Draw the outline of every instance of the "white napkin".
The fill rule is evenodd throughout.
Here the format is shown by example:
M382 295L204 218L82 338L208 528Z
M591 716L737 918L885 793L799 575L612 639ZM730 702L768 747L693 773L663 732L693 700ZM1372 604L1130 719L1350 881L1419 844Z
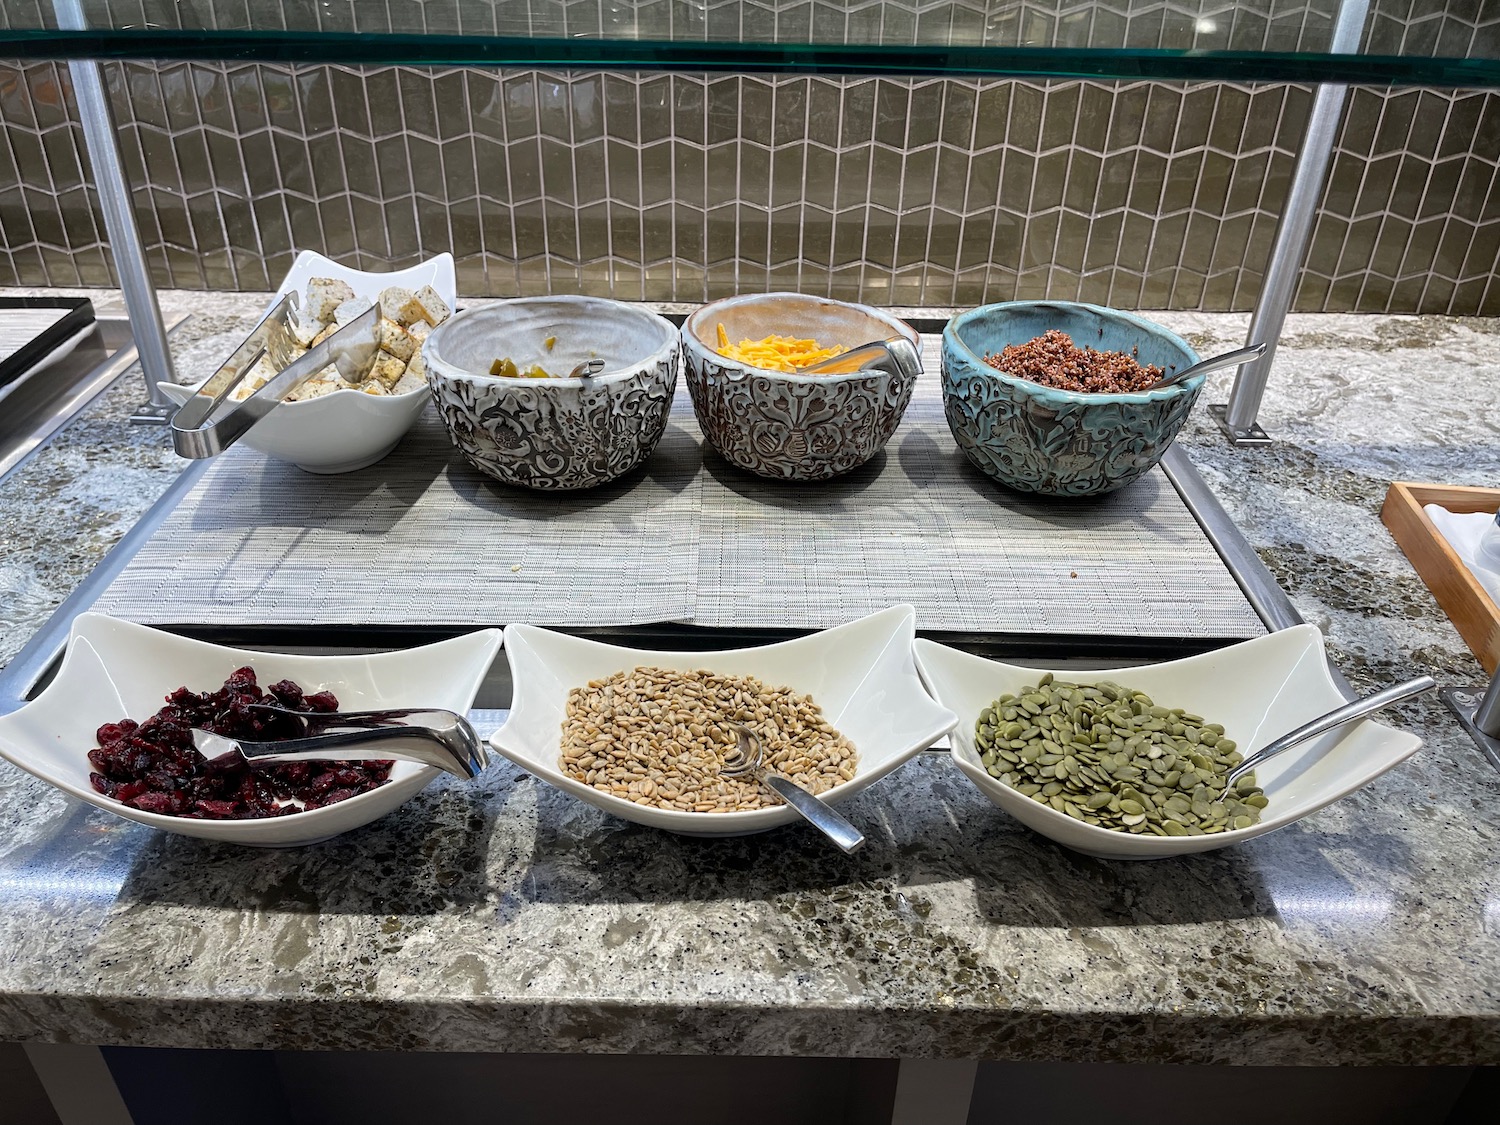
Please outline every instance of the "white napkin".
M1494 516L1486 513L1452 513L1437 504L1426 504L1423 509L1442 535L1496 603L1500 606L1500 574L1475 563L1480 536L1494 520Z

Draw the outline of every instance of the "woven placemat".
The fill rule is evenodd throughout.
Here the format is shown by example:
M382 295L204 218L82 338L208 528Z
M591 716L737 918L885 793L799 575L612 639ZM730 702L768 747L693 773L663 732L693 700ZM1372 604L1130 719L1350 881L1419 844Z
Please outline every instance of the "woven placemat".
M494 483L461 460L431 409L385 461L356 473L319 478L239 446L220 456L99 600L98 609L151 624L493 625L519 621L561 626L610 626L672 622L712 627L824 628L900 602L913 603L923 630L1134 637L1237 638L1259 635L1265 628L1161 470L1097 502L1058 502L1010 493L971 467L958 451L944 422L933 342L929 338L924 373L901 427L881 456L844 477L818 485L783 485L747 475L704 448L685 391L680 389L667 434L645 466L610 486L575 494L534 493Z

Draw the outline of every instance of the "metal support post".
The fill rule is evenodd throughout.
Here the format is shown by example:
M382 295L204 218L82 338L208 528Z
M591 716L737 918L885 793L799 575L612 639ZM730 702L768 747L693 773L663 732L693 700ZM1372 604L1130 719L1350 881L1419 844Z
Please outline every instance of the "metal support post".
M68 64L87 149L126 309L145 379L147 400L133 413L132 421L163 424L176 408L156 387L157 381L175 381L174 368L162 318L137 227L101 66L96 60L74 60ZM52 0L60 29L85 30L86 24L80 0Z
M1294 297L1347 96L1347 86L1326 83L1318 87L1304 140L1295 163L1291 184L1272 247L1263 284L1249 328L1247 344L1266 343L1265 354L1240 366L1227 405L1209 407L1224 432L1234 445L1265 444L1271 441L1256 421L1284 323ZM1330 46L1331 53L1357 54L1370 0L1341 0Z
M1481 694L1479 689L1452 688L1441 690L1440 695L1480 750L1496 767L1500 769L1500 666L1488 686Z

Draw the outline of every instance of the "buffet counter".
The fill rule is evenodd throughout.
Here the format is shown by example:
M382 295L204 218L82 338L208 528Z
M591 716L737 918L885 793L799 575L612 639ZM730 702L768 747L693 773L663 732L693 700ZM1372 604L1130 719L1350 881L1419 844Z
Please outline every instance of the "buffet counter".
M1500 779L1433 695L1395 709L1385 720L1425 740L1417 756L1353 795L1281 831L1213 853L1132 864L1094 859L1060 848L1001 813L940 754L925 754L840 806L870 837L862 853L842 857L802 825L737 839L695 839L624 823L500 761L471 784L443 778L377 824L307 849L255 850L160 833L91 808L2 762L0 769L0 1041L170 1047L780 1055L1294 1065L1480 1065L1500 1056ZM1278 442L1267 449L1230 449L1200 404L1177 441L1304 617L1327 633L1330 658L1361 693L1427 671L1446 685L1486 678L1377 518L1391 478L1492 485L1500 385L1473 372L1500 364L1496 321L1308 315L1292 317L1260 421ZM1 485L0 660L9 660L174 478L180 469L164 430L122 424L141 395L135 370ZM202 379L255 323L264 297L171 293L163 309L194 314L172 337L181 377ZM1243 341L1244 316L1165 312L1157 318L1208 355ZM1223 399L1228 375L1213 377L1204 402Z

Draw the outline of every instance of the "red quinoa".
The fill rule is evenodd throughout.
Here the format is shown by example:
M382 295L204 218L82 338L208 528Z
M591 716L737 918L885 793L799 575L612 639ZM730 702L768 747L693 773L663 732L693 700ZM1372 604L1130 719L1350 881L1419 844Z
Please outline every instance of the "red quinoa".
M1136 348L1129 354L1076 347L1069 335L1059 330L1051 330L1023 344L1006 346L998 355L992 354L983 357L986 364L1009 375L1051 387L1079 393L1123 393L1143 390L1163 377L1164 369L1153 365L1141 365L1135 360Z

